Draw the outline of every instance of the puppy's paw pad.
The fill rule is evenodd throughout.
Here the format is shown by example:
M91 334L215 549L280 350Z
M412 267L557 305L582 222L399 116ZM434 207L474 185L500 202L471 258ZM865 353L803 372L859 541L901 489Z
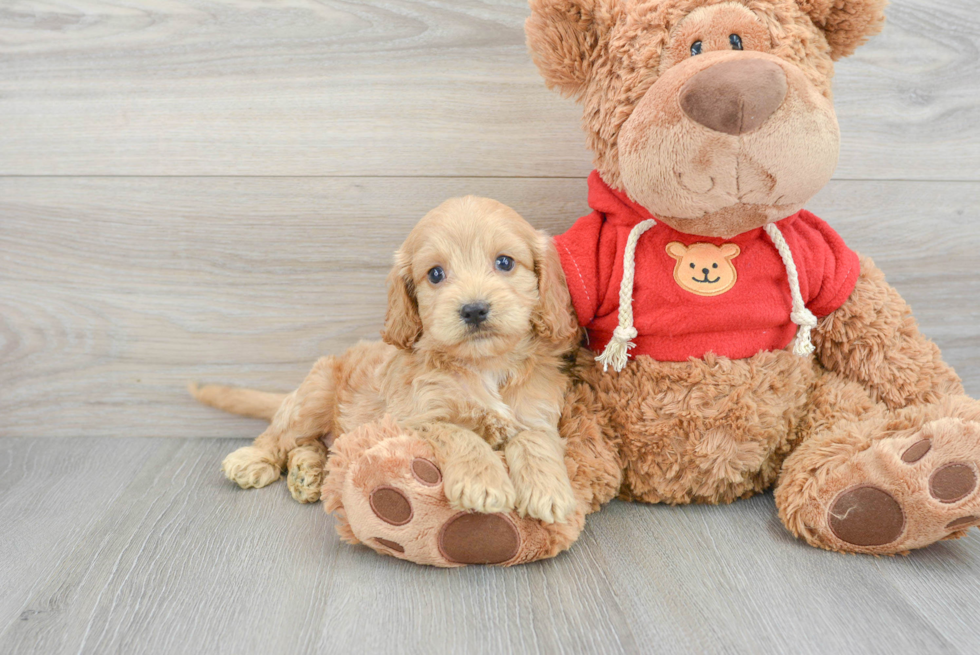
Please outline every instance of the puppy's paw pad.
M931 476L929 480L929 490L932 497L943 503L954 503L962 500L973 493L977 487L977 475L973 466L963 463L949 463L938 468Z
M521 547L520 533L512 521L505 516L498 514L487 514L464 512L456 515L444 524L439 535L438 550L447 561L457 564L501 564L516 557Z
M400 526L407 524L412 520L414 513L412 505L405 493L391 486L382 486L373 490L368 498L372 512L383 521L391 525Z
M905 524L905 514L900 504L891 494L871 485L862 485L842 492L832 504L828 513L828 524L831 530L840 540L853 545L865 547L883 546L897 540L902 535Z

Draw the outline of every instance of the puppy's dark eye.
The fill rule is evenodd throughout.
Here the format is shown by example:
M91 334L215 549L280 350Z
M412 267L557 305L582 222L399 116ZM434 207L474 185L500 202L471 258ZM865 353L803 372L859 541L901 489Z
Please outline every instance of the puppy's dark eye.
M702 54L703 50L703 46L702 41L697 41L692 44L691 49L691 55L696 56Z
M504 255L496 257L495 266L499 271L507 272L513 270L515 262L511 257Z
M438 284L442 282L445 278L445 273L442 267L436 266L429 270L427 276L429 281L433 284Z
M690 263L690 268L694 269L695 268L695 264L693 263L694 262Z
M712 268L716 269L718 268L718 264L717 263L713 263L712 266Z
M729 39L732 49L741 51L743 49L743 45L742 40L740 36L736 34L730 34Z

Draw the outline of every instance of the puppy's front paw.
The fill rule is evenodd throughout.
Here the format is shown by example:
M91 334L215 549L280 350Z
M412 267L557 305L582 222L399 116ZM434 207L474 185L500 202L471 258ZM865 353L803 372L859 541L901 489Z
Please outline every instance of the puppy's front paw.
M450 462L444 467L445 484L444 489L448 500L454 508L485 513L505 512L514 508L515 492L514 487L502 462L498 458L494 457L486 460L468 460Z
M243 488L261 488L279 479L281 472L280 468L268 453L256 447L249 446L238 449L227 456L222 463L222 469L228 479L233 481Z
M297 501L303 503L311 503L319 500L322 487L325 459L320 451L301 446L290 453L288 467L287 485L293 498Z
M577 503L567 475L546 477L542 475L530 476L525 475L520 478L516 486L517 496L517 511L522 516L526 515L540 520L546 523L562 523L568 520L576 511Z

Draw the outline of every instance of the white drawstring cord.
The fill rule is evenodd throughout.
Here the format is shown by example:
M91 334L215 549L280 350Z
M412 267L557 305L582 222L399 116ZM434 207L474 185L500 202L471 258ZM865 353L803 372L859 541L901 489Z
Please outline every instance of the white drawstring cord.
M635 267L635 250L639 237L657 223L652 219L647 219L634 226L629 234L624 253L623 266L623 276L620 288L619 309L619 324L615 329L612 338L607 345L602 354L596 357L597 361L603 364L603 368L606 372L610 364L618 372L624 368L628 359L628 350L636 346L631 340L638 335L633 323L632 301Z
M792 312L789 318L799 327L793 351L797 356L806 357L813 353L815 349L811 339L811 331L817 324L817 317L806 308L801 294L797 269L790 249L779 229L773 222L763 227L774 244L782 259L786 270L790 288L792 301Z

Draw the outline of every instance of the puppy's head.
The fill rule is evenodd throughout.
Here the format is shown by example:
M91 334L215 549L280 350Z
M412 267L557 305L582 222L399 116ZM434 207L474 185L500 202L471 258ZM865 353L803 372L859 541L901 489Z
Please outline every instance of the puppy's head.
M468 196L449 200L427 214L416 226L395 256L395 265L388 279L389 303L382 339L400 348L440 351L465 359L478 359L503 355L529 336L564 347L571 346L578 331L558 257L550 237L537 231L509 207L489 199Z

